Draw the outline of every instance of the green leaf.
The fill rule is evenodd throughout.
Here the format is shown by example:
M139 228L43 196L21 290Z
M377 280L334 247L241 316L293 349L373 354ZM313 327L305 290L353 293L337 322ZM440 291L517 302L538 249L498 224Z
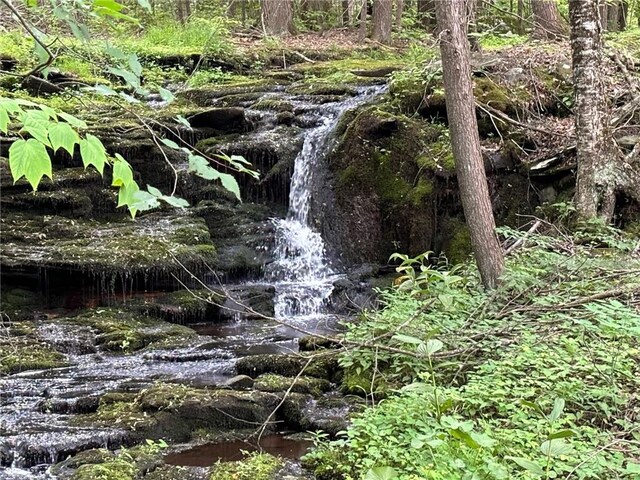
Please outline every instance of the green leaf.
M61 147L73 156L75 144L80 143L80 139L77 133L69 124L60 122L50 126L48 133L49 137L54 153Z
M4 110L9 114L22 114L24 113L20 106L19 102L17 100L0 97L0 110Z
M555 422L561 415L564 409L565 403L564 399L562 398L556 398L554 401L554 406L552 411L549 417L550 421Z
M133 195L133 201L130 205L130 208L134 208L138 211L145 211L160 207L159 199L147 192L143 190L137 190Z
M57 115L56 111L52 108L48 106L44 105L39 105L39 107L47 116L53 120L57 121Z
M561 438L566 438L571 437L576 435L577 434L573 431L569 429L565 429L551 434L548 437L549 440Z
M417 345L423 344L422 340L416 337L406 335L402 334L396 334L391 338L402 343L412 344Z
M369 470L365 476L363 480L395 480L398 476L397 472L391 467L385 466L383 467L376 467Z
M640 474L640 463L634 463L630 461L626 464L625 472L624 470L625 475L638 474Z
M525 458L517 457L505 456L505 458L511 460L524 469L535 475L540 477L544 476L544 472L542 468L537 464Z
M173 149L176 150L180 150L180 149L179 145L175 142L171 140L164 138L159 140L168 147Z
M24 175L35 191L44 175L52 179L52 168L51 161L44 144L35 139L30 139L26 140L20 139L13 143L9 150L9 164L14 183Z
M125 82L131 86L136 87L140 87L140 81L139 76L130 71L120 68L112 67L108 67L107 71L115 75L120 77L125 80Z
M190 129L191 129L191 126L188 120L184 117L180 115L179 115L175 117L175 120L179 123Z
M40 110L28 110L23 114L21 119L23 126L20 131L29 133L34 138L45 145L50 147L48 136L48 130L50 123L48 114Z
M79 24L71 20L67 20L67 24L71 30L74 36L79 40L83 42L87 42L90 38L90 34L88 28L83 24Z
M163 196L162 192L158 189L150 185L147 185L147 189L149 193L155 197L159 198Z
M177 208L185 208L189 206L189 202L179 197L175 196L169 196L163 195L160 199L170 205Z
M116 159L113 163L112 174L112 186L122 186L127 185L134 181L132 169L130 165L121 155L116 153Z
M96 137L88 133L85 138L80 141L80 151L84 166L86 168L90 165L94 166L98 172L102 175L104 170L104 166L107 161L106 151L101 141Z
M443 348L443 343L439 340L435 339L431 339L424 343L418 347L417 352L422 355L431 356Z
M87 87L86 90L93 91L101 95L108 96L114 96L119 94L114 90L104 85L97 85L94 87Z
M537 403L529 401L522 399L520 399L520 403L525 406L533 409L538 412L542 415L544 416L545 415L543 410L542 409Z
M201 177L208 180L214 180L220 178L220 172L210 166L208 161L204 158L198 155L189 154L189 171L192 172Z
M171 102L176 99L172 92L162 87L158 87L158 91L162 99L166 102Z
M128 63L131 70L138 78L142 75L142 66L138 58L137 54L133 53L135 54L131 54L128 58Z
M0 108L0 131L4 133L8 133L8 126L10 121L9 116L6 110Z
M124 60L128 58L127 54L120 49L112 45L108 44L105 49L105 53L119 60Z
M241 201L240 189L238 184L236 180L232 175L220 173L219 177L224 188L235 195L238 200Z
M150 0L137 0L138 5L148 12L148 13L152 13L152 7L149 1Z
M561 439L556 438L556 439L547 440L542 443L540 447L540 451L546 456L555 457L567 455L573 452L573 448L568 443Z
M87 128L87 124L82 120L81 120L74 116L64 112L57 112L58 116L63 119L72 126L76 128Z

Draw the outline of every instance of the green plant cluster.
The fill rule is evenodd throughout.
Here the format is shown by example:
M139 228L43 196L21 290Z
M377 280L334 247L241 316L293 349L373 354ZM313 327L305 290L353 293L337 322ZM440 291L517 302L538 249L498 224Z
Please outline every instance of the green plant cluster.
M394 288L381 294L385 306L379 311L367 313L345 333L349 340L377 346L352 349L343 353L340 361L345 370L345 381L360 385L362 395L374 400L370 408L355 417L350 428L336 442L321 441L305 461L320 479L344 479L379 478L408 480L429 479L640 479L640 444L638 392L640 388L640 315L638 304L640 261L632 255L633 242L617 230L589 229L579 228L575 236L538 234L528 235L523 246L507 257L507 273L500 288L488 294L480 288L477 273L470 264L447 270L438 260L425 255L415 258L398 255L400 276ZM523 233L505 229L500 232L512 242L523 237Z

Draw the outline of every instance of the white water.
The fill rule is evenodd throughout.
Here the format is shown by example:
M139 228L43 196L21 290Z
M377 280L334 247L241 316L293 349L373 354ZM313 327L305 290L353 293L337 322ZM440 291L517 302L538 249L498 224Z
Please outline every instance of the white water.
M370 100L383 91L383 87L370 87L361 91L358 95L342 102L326 104L322 112L323 120L321 125L312 129L306 134L302 150L295 159L289 199L289 210L286 218L274 220L276 228L275 261L271 268L270 276L276 280L275 317L284 320L314 318L324 313L327 308L337 274L331 267L327 259L324 241L319 233L314 228L310 218L311 198L311 189L314 179L314 173L333 144L333 133L341 116L347 111Z

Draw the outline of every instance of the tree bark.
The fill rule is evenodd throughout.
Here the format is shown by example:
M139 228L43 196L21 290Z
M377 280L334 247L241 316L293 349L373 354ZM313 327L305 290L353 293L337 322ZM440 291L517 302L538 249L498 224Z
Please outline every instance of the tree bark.
M612 216L615 203L615 159L613 140L608 130L607 105L601 75L603 68L602 45L602 25L598 0L569 0L569 9L571 32L571 40L575 102L574 106L577 144L576 148L577 162L577 176L575 202L578 215L582 218L588 219L600 216L608 219Z
M347 26L349 25L350 21L350 9L349 0L341 0L341 9L342 25L346 27Z
M534 17L534 23L535 25L533 34L534 38L549 40L559 40L567 37L568 33L568 27L559 12L557 4L554 0L531 0L531 5Z
M607 16L607 20L608 30L614 32L619 30L619 13L620 7L618 2L614 1L608 5Z
M284 36L293 33L293 0L262 0L262 18L264 31L269 35Z
M396 13L395 18L396 28L399 32L402 28L402 21L404 9L404 0L396 0Z
M392 0L373 0L373 19L372 40L385 44L389 44L391 40L392 20Z
M367 34L367 0L362 0L361 5L360 15L359 36L359 40L361 44L365 41Z
M477 21L478 9L477 0L466 0L466 17L467 35L470 46L472 51L476 52L480 50L480 45L478 36Z
M608 17L608 5L606 1L607 0L601 0L599 3L599 13L601 25L601 30L603 31L607 31L608 25L607 21Z
M422 24L427 30L431 31L435 30L435 0L417 0L418 16Z
M458 183L465 216L470 232L473 251L484 286L489 289L497 286L505 265L501 248L495 233L495 225L481 151L475 108L470 62L470 53L465 24L466 18L466 9L465 0L451 0L447 2L436 2L436 13L440 35L440 44L447 114Z

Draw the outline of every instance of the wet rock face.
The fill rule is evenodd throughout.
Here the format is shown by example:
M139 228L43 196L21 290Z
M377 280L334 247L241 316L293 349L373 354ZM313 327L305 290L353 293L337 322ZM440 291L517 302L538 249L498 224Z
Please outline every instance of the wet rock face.
M213 108L193 115L187 118L192 128L207 129L217 134L234 133L242 133L248 131L252 125L246 119L244 109L237 107L230 107L226 108Z

